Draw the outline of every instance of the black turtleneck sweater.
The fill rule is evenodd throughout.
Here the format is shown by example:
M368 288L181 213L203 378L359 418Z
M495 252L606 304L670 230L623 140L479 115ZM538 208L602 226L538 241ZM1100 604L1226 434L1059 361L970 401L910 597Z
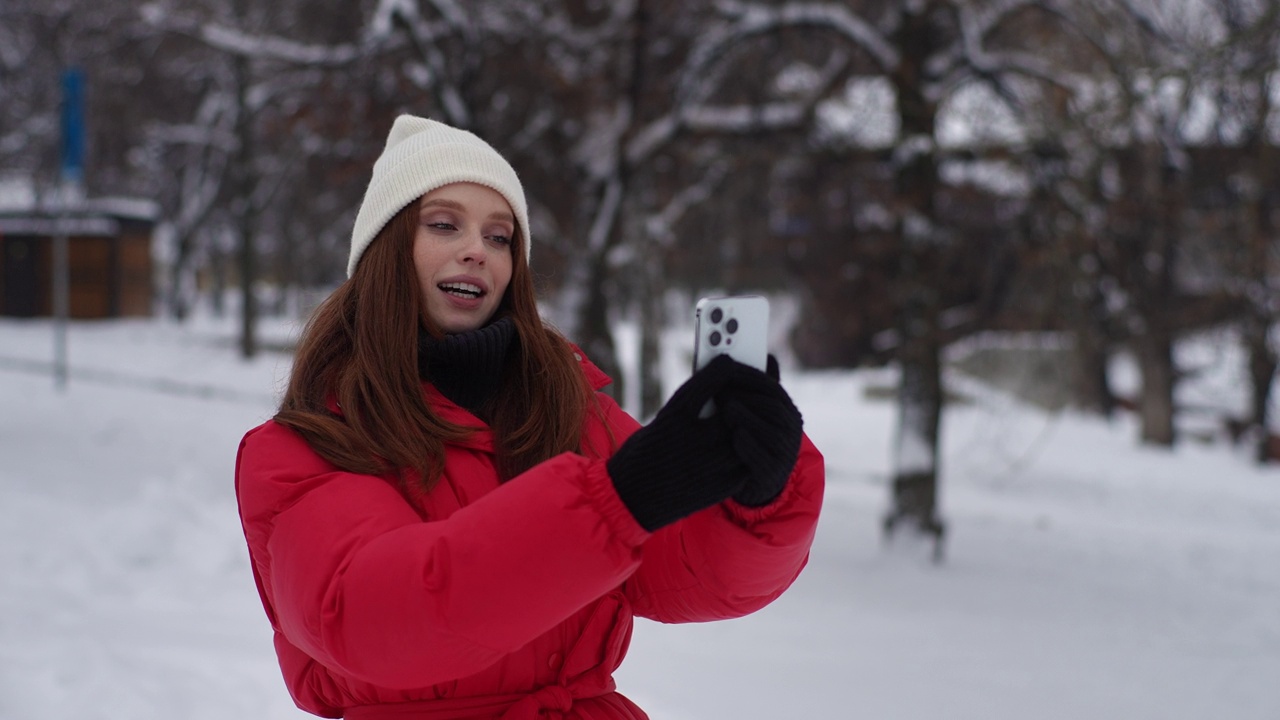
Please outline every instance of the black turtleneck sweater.
M422 331L419 337L419 373L421 378L433 384L445 397L483 419L481 413L485 404L500 385L506 359L516 335L514 323L508 316L479 329L450 335L437 339Z

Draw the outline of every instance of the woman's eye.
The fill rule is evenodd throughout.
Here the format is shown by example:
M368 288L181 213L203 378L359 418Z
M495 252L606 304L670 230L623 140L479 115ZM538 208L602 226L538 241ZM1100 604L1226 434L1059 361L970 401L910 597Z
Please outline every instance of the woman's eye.
M426 223L427 227L439 230L450 230L448 231L456 230L456 227L451 223L440 221Z
M491 241L500 244L506 245L512 242L511 238L509 236L501 235L492 235L488 236Z

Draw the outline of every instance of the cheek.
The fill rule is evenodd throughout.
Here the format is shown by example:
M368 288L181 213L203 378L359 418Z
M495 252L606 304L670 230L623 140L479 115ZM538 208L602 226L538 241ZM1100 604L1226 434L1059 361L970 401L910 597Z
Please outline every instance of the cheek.
M413 247L412 259L415 269L421 281L425 282L434 272L439 263L434 255L432 245L429 240L417 238Z
M504 295L510 284L513 274L513 268L511 262L507 261L501 273L495 273L494 277L495 283L501 284L502 292L498 295Z

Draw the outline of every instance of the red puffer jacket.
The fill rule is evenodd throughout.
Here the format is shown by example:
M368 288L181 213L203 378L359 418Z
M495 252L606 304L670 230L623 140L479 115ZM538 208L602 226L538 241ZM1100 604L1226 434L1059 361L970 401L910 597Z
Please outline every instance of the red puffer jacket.
M616 691L612 676L627 651L634 614L664 622L704 621L746 615L770 603L790 585L806 562L818 519L824 483L823 458L806 437L788 486L777 500L761 509L725 502L650 534L638 525L614 491L601 455L561 454L500 485L493 465L491 433L481 430L463 443L448 446L443 479L430 493L410 499L385 479L342 471L320 458L292 431L269 420L243 437L237 461L236 490L256 583L275 636L275 646L286 683L298 707L320 716L365 720L387 718L444 720L557 717L591 720L647 718L644 712ZM599 395L604 417L588 422L585 445L605 452L640 426L607 397ZM479 425L475 417L425 385L432 407L449 421ZM598 390L609 380L585 359L582 365Z

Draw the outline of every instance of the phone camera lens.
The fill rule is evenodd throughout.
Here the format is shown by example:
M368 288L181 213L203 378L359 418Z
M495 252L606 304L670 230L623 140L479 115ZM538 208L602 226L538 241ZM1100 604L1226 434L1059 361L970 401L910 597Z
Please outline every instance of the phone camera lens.
M712 310L710 316L712 323L716 324L720 323L723 318L723 310L717 307Z
M738 321L735 319L730 319L726 325L727 332L731 334L736 333L738 326Z
M720 331L713 331L709 337L709 341L711 346L715 347L720 345L722 338Z

